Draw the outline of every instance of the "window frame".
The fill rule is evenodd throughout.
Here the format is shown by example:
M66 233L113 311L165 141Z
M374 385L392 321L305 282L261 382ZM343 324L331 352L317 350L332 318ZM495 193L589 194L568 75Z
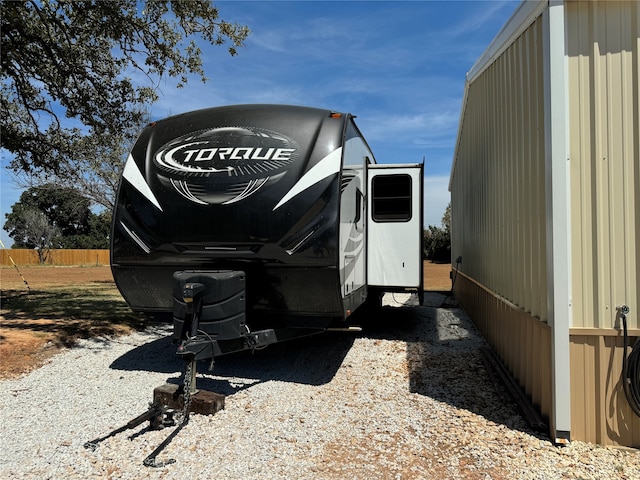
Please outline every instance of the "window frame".
M372 177L371 186L371 219L377 223L403 223L410 222L413 216L413 184L411 175L403 173L404 174L379 174ZM385 181L392 179L398 181L399 179L406 180L408 193L404 195L396 185L395 191L388 188L388 185L380 186L376 186L377 181ZM389 208L389 205L405 203L404 208ZM376 190L381 187L387 189L387 191L383 191L381 195L376 196ZM386 206L386 212L380 212L379 209L381 203Z

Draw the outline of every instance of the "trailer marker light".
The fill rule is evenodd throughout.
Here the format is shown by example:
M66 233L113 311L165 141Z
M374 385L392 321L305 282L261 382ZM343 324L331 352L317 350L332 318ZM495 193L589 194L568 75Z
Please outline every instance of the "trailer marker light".
M341 118L342 116L342 114L337 112L331 112L330 114L330 118Z

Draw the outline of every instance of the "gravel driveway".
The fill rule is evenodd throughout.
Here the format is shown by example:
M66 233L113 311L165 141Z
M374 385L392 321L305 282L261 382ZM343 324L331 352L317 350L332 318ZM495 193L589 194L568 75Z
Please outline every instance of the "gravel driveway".
M640 453L575 442L564 448L555 448L546 436L531 433L510 401L493 387L484 369L480 348L485 344L461 308L440 308L446 297L428 293L426 306L414 308L408 295L386 296L391 305L380 310L360 334L332 333L273 346L254 354L244 353L218 359L213 374L200 373L197 387L227 394L225 409L214 416L195 415L157 460L175 459L176 463L155 469L142 466L142 461L172 430L147 431L147 423L102 442L94 452L82 448L85 441L104 435L145 410L156 386L179 379L181 365L168 338L170 328L157 326L125 337L85 341L53 358L50 363L22 378L0 382L0 478L60 479L115 478L330 479L563 479L640 479ZM199 365L199 372L206 372L206 365Z

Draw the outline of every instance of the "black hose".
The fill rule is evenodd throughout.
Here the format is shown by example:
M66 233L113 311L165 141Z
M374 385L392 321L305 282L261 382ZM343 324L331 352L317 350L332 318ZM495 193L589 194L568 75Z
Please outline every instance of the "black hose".
M640 417L640 339L636 340L631 352L628 356L627 353L629 342L627 330L626 314L620 314L623 324L624 342L623 365L623 386L626 398L631 408L636 415Z

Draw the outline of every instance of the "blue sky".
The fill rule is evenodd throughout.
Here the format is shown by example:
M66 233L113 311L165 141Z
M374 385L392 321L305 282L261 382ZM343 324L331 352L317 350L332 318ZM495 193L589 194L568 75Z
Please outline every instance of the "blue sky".
M518 0L424 1L268 1L216 1L222 19L248 25L252 33L236 57L231 57L224 46L203 48L204 66L209 82L204 84L194 77L185 88L177 89L173 80L160 81L160 100L150 108L154 119L210 106L246 103L278 103L313 106L352 113L379 163L413 163L425 160L425 225L440 225L445 208L449 201L448 182L457 131L466 74L517 7ZM10 175L4 167L9 162L5 156L0 173L0 220L4 226L5 215L22 193L13 186ZM2 229L0 237L8 248L12 241Z

